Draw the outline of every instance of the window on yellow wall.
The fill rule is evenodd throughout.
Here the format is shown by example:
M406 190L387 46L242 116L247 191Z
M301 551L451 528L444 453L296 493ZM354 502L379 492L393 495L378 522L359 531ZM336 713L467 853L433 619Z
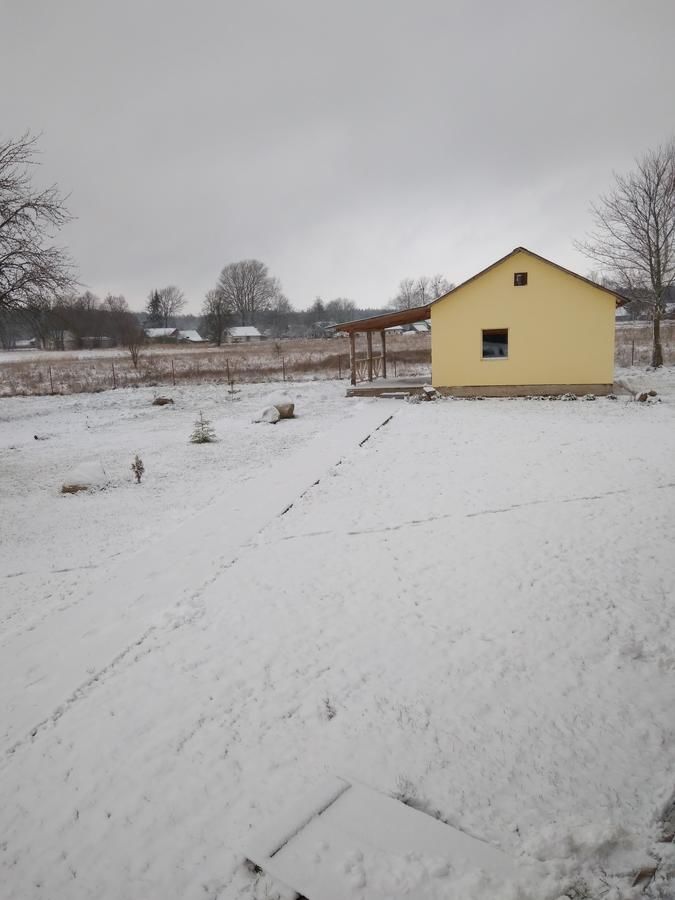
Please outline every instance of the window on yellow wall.
M482 332L482 359L504 359L508 358L508 329L484 329Z

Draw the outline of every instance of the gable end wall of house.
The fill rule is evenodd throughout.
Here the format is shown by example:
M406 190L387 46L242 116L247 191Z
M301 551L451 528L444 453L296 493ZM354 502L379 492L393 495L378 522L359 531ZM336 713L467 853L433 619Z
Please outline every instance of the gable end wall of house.
M593 386L596 391L612 384L614 375L615 298L611 294L524 251L519 251L431 306L432 338L432 382L439 389L495 387L514 387L517 393L527 393L527 386ZM508 358L482 359L482 331L508 329ZM515 272L527 272L527 286L514 286Z

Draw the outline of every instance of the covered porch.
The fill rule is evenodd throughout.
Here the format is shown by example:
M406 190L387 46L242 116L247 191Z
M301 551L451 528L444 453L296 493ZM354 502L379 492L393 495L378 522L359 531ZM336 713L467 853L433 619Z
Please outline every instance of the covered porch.
M429 382L429 377L414 376L409 378L388 379L387 340L387 329L424 321L430 318L430 305L417 307L339 324L333 327L336 331L348 334L350 353L350 379L351 387L348 391L348 396L380 396L388 394L419 392L424 384ZM356 343L358 335L364 335L366 343L365 355L358 356ZM382 379L377 385L373 384L374 379ZM376 346L374 347L373 335L376 335Z

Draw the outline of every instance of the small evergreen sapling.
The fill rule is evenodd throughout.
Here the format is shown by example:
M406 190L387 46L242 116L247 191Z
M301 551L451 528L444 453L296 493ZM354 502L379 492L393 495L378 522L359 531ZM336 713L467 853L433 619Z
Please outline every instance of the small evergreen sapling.
M195 426L190 438L190 442L198 444L212 442L216 440L215 432L211 425L210 420L204 418L203 414L200 410L199 417L195 422Z
M145 470L143 462L141 458L136 454L133 461L131 465L131 469L135 477L137 484L140 484L143 475Z

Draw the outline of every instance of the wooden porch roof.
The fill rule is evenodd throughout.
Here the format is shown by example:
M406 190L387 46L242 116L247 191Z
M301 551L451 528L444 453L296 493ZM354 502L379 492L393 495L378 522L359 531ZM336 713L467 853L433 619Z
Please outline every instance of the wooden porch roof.
M391 327L404 325L426 320L430 317L431 303L423 306L402 310L338 324L331 327L340 332L351 333L361 333L384 330Z

